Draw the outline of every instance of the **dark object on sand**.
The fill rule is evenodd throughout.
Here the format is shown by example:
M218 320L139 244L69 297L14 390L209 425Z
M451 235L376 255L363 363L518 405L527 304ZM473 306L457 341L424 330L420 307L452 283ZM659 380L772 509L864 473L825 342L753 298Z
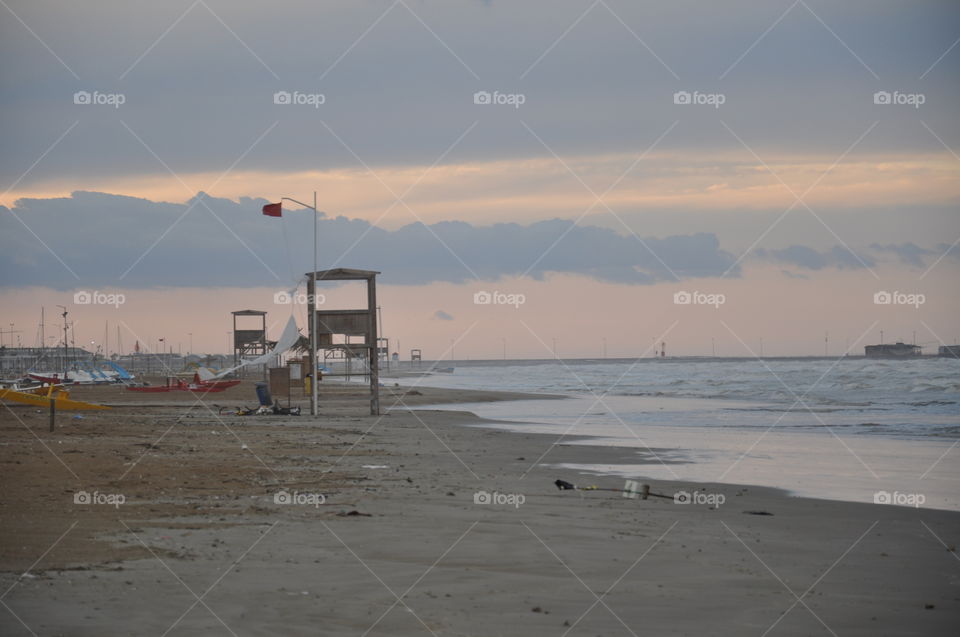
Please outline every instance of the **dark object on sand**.
M272 406L266 406L262 405L256 408L252 408L240 407L235 409L231 407L221 406L218 409L218 414L231 413L238 416L261 415L288 415L297 416L301 415L301 407L287 408L279 406L279 402L275 402Z
M362 513L356 510L352 510L348 512L342 511L336 514L339 517L354 517L359 516L368 517L372 517L372 514Z
M257 382L255 386L256 394L261 407L270 407L273 403L268 386L266 382Z
M258 408L251 409L244 407L237 408L232 414L242 416L271 414L276 415L292 415L297 416L301 415L301 409L299 406L294 408L280 406L279 401L272 400L267 383L263 382L258 382L255 386L256 393L259 404ZM229 412L233 409L229 407L218 407L218 413L222 415L225 411Z
M650 497L654 497L673 500L675 496L654 493L650 491L650 485L646 484L641 485L637 481L631 480L627 480L623 488L606 488L595 485L583 486L576 485L563 480L558 479L554 481L554 485L560 490L593 491L603 491L619 493L624 497L630 499L635 499L639 498L646 500Z
M752 515L765 516L773 516L773 514L769 512L765 511L743 511L744 514Z

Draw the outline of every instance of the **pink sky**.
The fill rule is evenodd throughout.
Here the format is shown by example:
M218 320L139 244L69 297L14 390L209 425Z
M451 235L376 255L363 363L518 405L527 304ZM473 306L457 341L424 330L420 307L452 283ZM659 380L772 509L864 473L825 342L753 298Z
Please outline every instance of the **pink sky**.
M668 341L668 354L770 355L832 354L858 342L910 340L954 343L960 332L956 283L960 262L956 10L949 2L919 10L913 3L705 4L696 11L671 3L589 2L291 3L282 10L246 2L184 7L115 3L107 8L64 7L55 13L31 2L6 10L18 17L1 24L0 50L12 61L0 92L5 153L0 153L0 328L18 330L21 343L35 344L41 305L53 327L57 304L69 306L78 344L103 341L106 321L112 352L118 325L126 348L163 338L185 351L222 352L227 345L231 309L269 310L276 337L291 308L273 304L273 287L294 271L290 236L297 242L297 275L304 253L309 213L288 208L282 225L263 222L255 201L319 196L319 209L354 222L327 224L384 230L382 241L335 258L337 267L371 268L373 246L395 258L411 245L437 247L398 231L412 223L448 223L484 263L475 269L498 280L396 286L442 269L434 254L404 270L402 260L379 286L386 333L405 356L415 346L428 356L545 358L644 355L658 339ZM633 258L644 251L643 238L661 242L684 264L680 281L643 285L645 280L664 281L657 264ZM518 277L551 231L568 251L540 279ZM174 217L200 192L231 203L226 222L198 207L185 223L164 232L167 215ZM516 223L501 232L530 232L510 247L469 241L495 224ZM78 290L124 294L121 308L73 304ZM474 305L479 290L524 296L521 306ZM921 306L875 305L878 291L924 295ZM680 291L724 296L720 307L674 304ZM522 106L476 101L483 92L524 96ZM465 261L442 254L450 271L435 279L465 279ZM723 96L722 106L678 101L677 94ZM66 267L129 287L99 289ZM342 307L358 302L341 288L328 292L328 303ZM284 103L277 94L323 96L322 104ZM233 275L235 288L186 287ZM739 268L718 277L717 261L733 255ZM580 243L563 243L565 224L576 222ZM922 102L877 101L878 94L922 97ZM122 104L78 100L77 95L122 97ZM110 193L149 201L120 201L76 192Z
M428 357L455 355L460 358L500 358L505 338L508 358L552 357L554 338L561 356L592 357L601 355L604 338L609 357L648 355L654 340L667 340L669 354L683 355L751 355L763 338L765 355L823 354L825 332L830 334L829 353L838 355L850 344L879 342L881 329L888 340L917 338L920 343L951 342L959 335L955 318L960 310L954 290L957 263L945 258L927 273L886 262L869 271L828 269L802 272L807 278L787 278L778 265L747 259L741 279L706 278L644 286L611 284L571 275L552 275L545 280L515 279L457 285L441 283L419 286L380 286L386 334L406 359L410 348L421 348ZM615 182L635 159L628 156L572 157L566 161L599 194L618 183L599 203L556 159L375 170L376 174L350 170L285 175L233 173L208 194L224 197L250 195L276 199L283 192L309 199L312 186L323 192L321 208L392 227L415 221L466 220L479 225L506 220L527 223L548 217L575 218L589 210L581 224L602 224L624 232L622 216L607 212L631 210L642 223L645 211L674 211L679 220L692 211L721 214L740 208L742 227L728 229L729 248L746 252L758 235L765 239L758 246L786 245L793 237L785 224L764 235L773 218L768 211L786 210L794 200L787 187L800 194L815 184L805 202L819 210L905 203L946 204L958 198L957 162L947 155L853 158L831 169L827 158L785 157L768 164L787 186L750 158L724 154L687 166L679 156L647 158L620 182ZM195 352L222 352L226 347L232 309L268 309L272 335L277 336L291 308L272 304L275 289L119 289L127 302L120 308L72 305L73 291L88 288L80 285L65 293L44 288L8 289L2 292L4 330L13 322L24 344L35 344L41 305L47 307L48 334L54 334L56 305L69 305L78 343L103 342L105 322L109 322L110 351L117 351L116 329L119 324L126 351L139 338L145 346L161 338L187 352L192 331ZM183 201L186 187L209 182L210 175L196 174L179 181L156 175L115 182L125 195ZM862 246L864 237L832 236L833 216L821 223L798 206L789 223L830 246L842 238ZM926 301L920 308L876 306L872 294L881 290L923 293ZM479 290L523 294L526 302L519 308L473 305L472 294ZM720 308L674 305L673 294L681 290L723 294L726 302ZM342 289L328 292L330 306L350 307L356 295ZM9 195L56 196L67 182ZM399 193L415 185L404 207L388 191ZM864 218L866 239L872 236L868 218ZM340 265L364 268L348 258ZM750 209L769 213L752 219ZM652 233L640 223L638 234ZM438 310L453 320L437 319ZM305 326L302 308L297 322Z
M718 355L744 356L759 353L761 338L765 355L822 355L825 332L829 332L829 353L837 355L849 346L859 355L863 345L878 342L883 329L885 341L917 339L917 343L955 342L960 301L950 291L956 279L948 269L934 269L924 280L879 268L883 284L864 272L840 272L804 280L785 278L775 266L750 267L740 280L703 279L676 285L627 286L601 283L581 277L559 275L540 281L510 279L482 285L379 286L385 333L406 360L411 348L423 348L425 357L501 358L504 338L509 358L551 358L554 338L561 357L600 357L605 338L609 357L647 356L655 339L667 341L669 355L710 355L713 340ZM138 338L143 347L165 337L169 345L187 352L192 331L195 352L222 352L226 347L233 309L266 309L271 336L277 337L293 307L273 304L274 288L220 289L103 290L125 294L124 306L73 306L71 294L33 288L0 294L4 309L4 330L13 322L25 344L34 345L42 304L47 308L47 335L58 334L57 304L67 305L76 328L76 344L103 343L105 324L109 324L110 351L117 350L116 335L118 325L126 352ZM923 306L874 306L873 293L882 290L924 293ZM673 304L673 293L679 290L724 294L722 307ZM481 290L525 295L521 307L473 304L473 293ZM361 306L358 293L342 288L325 293L327 308ZM305 311L296 309L298 325L305 327ZM438 309L450 315L453 321L435 318ZM825 287L819 277L830 277L830 285Z

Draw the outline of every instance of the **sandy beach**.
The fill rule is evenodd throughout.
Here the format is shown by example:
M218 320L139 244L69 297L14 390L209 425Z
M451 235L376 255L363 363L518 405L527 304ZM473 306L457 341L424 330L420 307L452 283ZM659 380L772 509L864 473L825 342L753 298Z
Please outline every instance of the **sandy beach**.
M0 0L4 68L0 89L0 637L254 636L459 637L882 637L960 635L960 132L960 0L670 2L603 0L37 2Z
M496 431L468 412L401 409L418 405L525 398L521 395L426 388L385 390L384 406L397 406L378 419L367 415L361 388L325 384L321 418L218 416L213 405L237 405L251 392L247 384L198 403L173 394L150 400L112 388L81 389L75 394L117 405L116 409L75 418L62 413L56 433L48 434L46 415L29 408L4 408L2 526L2 633L11 635L288 634L357 635L748 635L950 635L960 621L960 566L955 550L960 518L952 512L798 498L760 487L644 481L665 498L627 499L615 491L558 491L553 480L620 490L622 478L574 475L549 465L566 463L654 462L652 454L570 444L555 446L556 436ZM692 494L693 504L676 504L671 496L680 490Z

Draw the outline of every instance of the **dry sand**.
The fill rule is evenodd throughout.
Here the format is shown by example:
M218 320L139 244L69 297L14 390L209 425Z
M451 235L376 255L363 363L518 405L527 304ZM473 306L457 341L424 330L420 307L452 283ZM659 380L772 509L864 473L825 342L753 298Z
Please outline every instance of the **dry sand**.
M556 437L491 430L469 412L392 410L380 418L368 416L361 387L324 384L321 418L219 416L214 405L254 404L249 382L227 392L195 397L182 392L147 396L114 388L79 388L74 397L115 404L112 411L59 415L57 432L47 433L47 416L30 407L0 407L2 482L0 494L0 635L342 635L833 635L954 635L960 623L960 561L954 549L960 530L960 513L798 498L765 488L646 481L655 493L670 495L679 490L725 496L723 505L675 504L672 499L628 500L611 491L557 491L554 479L618 489L621 479L572 475L550 467L555 463L656 462L650 453L555 443ZM524 398L518 395L419 388L385 390L383 407ZM81 490L101 500L123 496L123 504L74 504ZM502 504L474 503L478 491L497 495Z

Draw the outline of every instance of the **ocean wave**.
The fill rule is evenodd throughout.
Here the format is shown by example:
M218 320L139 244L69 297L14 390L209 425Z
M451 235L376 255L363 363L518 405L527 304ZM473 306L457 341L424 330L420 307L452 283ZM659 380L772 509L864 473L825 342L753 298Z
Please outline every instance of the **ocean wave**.
M704 424L704 413L715 417L706 424L721 427L767 428L782 414L786 415L777 427L814 429L824 427L806 408L833 427L841 427L848 432L876 433L881 435L956 437L960 424L960 387L957 360L925 359L912 361L885 361L861 359L828 360L617 361L562 365L554 363L457 366L456 373L435 381L454 388L498 389L572 395L587 398L600 395L623 400L624 409L646 416L654 412L663 424ZM675 407L668 412L646 411L646 401L629 402L629 398L726 401L727 405ZM598 420L603 416L591 413Z

